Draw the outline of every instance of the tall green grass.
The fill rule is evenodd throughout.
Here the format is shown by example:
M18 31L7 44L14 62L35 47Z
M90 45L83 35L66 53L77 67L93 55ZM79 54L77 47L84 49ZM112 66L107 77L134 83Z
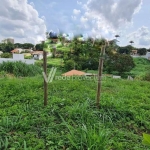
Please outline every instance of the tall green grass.
M41 68L35 65L30 64L30 65L27 64L20 61L15 61L17 62L4 62L1 64L0 65L0 72L6 71L4 72L11 74L12 74L17 77L22 76L20 77L34 76L38 74L41 74L42 70L41 72Z
M144 58L134 58L135 66L136 64L135 68L134 68L129 72L135 76L139 76L143 77L148 70L150 70L150 61Z
M144 146L142 143L142 133L150 133L150 128L149 124L150 116L149 110L150 106L150 94L149 92L150 86L149 82L143 81L114 80L109 78L102 82L101 109L96 108L95 102L97 83L93 80L80 80L76 79L72 80L53 80L53 82L48 84L48 104L45 108L43 105L43 78L42 77L37 77L18 79L20 78L8 79L1 79L0 90L0 149L10 149L21 150L25 148L27 149L40 150L46 149L59 150L74 150L78 149L89 150L145 150L149 150L149 147Z

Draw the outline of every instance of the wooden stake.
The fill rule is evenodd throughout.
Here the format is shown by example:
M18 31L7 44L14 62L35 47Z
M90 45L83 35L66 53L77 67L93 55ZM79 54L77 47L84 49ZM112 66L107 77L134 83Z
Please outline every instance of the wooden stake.
M98 75L98 81L97 94L97 98L96 102L97 108L100 108L100 103L101 89L101 82L103 69L103 65L104 57L103 59L105 52L105 46L102 47L101 55L99 59Z
M44 78L44 106L48 105L47 104L48 94L48 84ZM43 66L44 72L47 78L47 53L44 49L43 52Z

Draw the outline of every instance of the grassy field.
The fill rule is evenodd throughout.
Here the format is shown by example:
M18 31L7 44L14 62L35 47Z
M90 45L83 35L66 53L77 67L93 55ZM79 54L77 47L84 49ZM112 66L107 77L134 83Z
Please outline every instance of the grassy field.
M137 76L141 76L145 75L146 72L150 70L150 61L144 58L134 58L135 65L136 65L134 69L131 70L131 73Z
M149 150L149 147L144 146L142 143L142 133L150 133L150 124L149 126L150 115L149 111L150 105L150 86L149 82L137 80L131 81L121 79L117 80L107 77L102 80L101 108L97 109L95 104L97 84L97 80L88 78L62 78L58 77L65 71L59 68L62 60L58 58L48 58L48 71L54 66L58 67L54 80L48 84L48 104L45 108L43 105L43 78L41 74L33 77L16 78L12 73L11 76L4 76L5 72L4 71L0 72L0 149L5 150ZM136 58L134 59L136 66L131 72L134 75L142 77L148 70L150 63L148 60L141 58ZM86 70L87 72L96 73L98 71ZM24 75L30 72L26 70L23 74ZM12 68L8 65L5 69ZM15 72L18 71L14 65Z
M51 83L49 83L48 98L48 104L45 108L43 105L43 80L41 75L37 77L19 79L16 78L12 79L1 79L0 90L0 149L13 150L149 150L149 147L142 146L142 133L150 133L150 124L149 126L150 115L149 111L150 105L150 91L149 93L150 86L149 82L139 81L115 80L109 78L105 78L102 83L101 109L97 109L95 106L95 100L97 84L95 80L74 79L70 80L55 80Z
M56 67L61 67L63 65L63 61L62 58L53 58L49 57L47 60L47 65L51 67L53 66ZM42 66L43 60L38 60L37 59L36 64L41 64Z

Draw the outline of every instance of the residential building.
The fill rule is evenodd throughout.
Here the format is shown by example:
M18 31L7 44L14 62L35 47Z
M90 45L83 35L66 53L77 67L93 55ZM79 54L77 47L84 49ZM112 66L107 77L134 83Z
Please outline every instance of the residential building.
M5 44L10 43L14 44L14 39L12 38L9 38L2 40L2 43L7 43Z
M15 48L15 49L10 52L13 53L20 53L24 51L23 49L19 48Z
M13 62L20 61L27 64L34 64L35 60L33 59L24 59L24 54L14 54L13 52L13 58L0 58L0 63L7 62Z
M32 54L32 55L35 60L39 60L43 59L43 51L34 51L30 53ZM47 56L52 56L52 53L51 52L47 52Z

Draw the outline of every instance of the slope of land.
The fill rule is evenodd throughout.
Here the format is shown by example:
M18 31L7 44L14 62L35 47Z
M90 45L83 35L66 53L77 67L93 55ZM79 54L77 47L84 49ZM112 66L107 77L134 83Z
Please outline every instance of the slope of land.
M99 111L95 106L95 100L97 84L95 80L76 79L68 80L55 80L51 83L49 83L48 98L48 106L44 107L43 104L43 80L41 75L37 77L18 79L1 79L0 90L0 149L11 149L18 150L22 149L35 150L56 150L54 149L61 150L66 149L70 150L74 149L107 150L148 150L149 148L142 145L142 133L146 132L150 134L150 124L149 126L150 115L149 111L150 105L150 86L149 82L139 81L115 80L108 78L103 79L101 102L101 108Z

